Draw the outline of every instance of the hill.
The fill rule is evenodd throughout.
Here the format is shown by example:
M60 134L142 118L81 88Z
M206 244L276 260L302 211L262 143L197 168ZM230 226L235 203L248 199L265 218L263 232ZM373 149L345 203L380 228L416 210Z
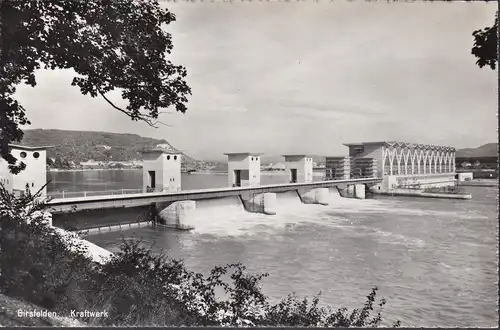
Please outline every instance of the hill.
M178 151L168 141L144 137L134 134L124 134L104 132L84 131L76 131L49 129L34 129L30 130L26 130L21 144L34 146L49 145L54 147L47 150L48 157L78 164L90 160L106 162L113 161L124 161L141 160L142 157L140 151L144 149L153 148L161 144L163 148L174 151ZM190 164L196 162L193 158L185 155L182 159L183 164Z
M476 148L469 148L461 149L457 150L455 154L457 158L462 158L485 157L498 157L498 143L489 143Z

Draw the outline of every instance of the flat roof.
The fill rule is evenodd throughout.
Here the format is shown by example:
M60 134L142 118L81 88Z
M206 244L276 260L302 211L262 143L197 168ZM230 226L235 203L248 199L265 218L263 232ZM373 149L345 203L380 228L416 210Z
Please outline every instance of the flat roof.
M9 147L12 148L31 151L36 150L43 150L45 149L55 147L53 146L48 145L46 146L30 146L13 144L9 144Z
M392 146L397 145L409 147L425 148L430 149L445 149L456 150L454 147L448 146L437 145L420 143L415 143L396 141L380 141L376 142L369 142L349 143L345 143L342 145L349 147L353 147L367 145L388 145Z
M377 142L367 142L349 143L343 143L344 146L355 146L372 145L381 145L387 143L386 141L381 141Z
M224 155L230 156L241 155L258 156L262 155L262 153L246 152L237 152L235 153L224 153Z
M147 150L142 150L139 152L144 153L159 153L170 154L181 155L182 153L177 151L173 151L162 149L145 149Z
M285 154L287 155L282 155L282 157L309 157L309 158L312 156L305 154Z
M347 158L351 157L347 155L343 155L341 156L325 156L325 160L327 158Z

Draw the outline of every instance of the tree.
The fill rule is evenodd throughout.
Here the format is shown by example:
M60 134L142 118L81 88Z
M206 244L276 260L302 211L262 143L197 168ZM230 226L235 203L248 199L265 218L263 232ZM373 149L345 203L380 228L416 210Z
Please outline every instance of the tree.
M61 157L57 156L59 157L56 157L54 163L54 167L60 169L64 168L64 162Z
M474 41L474 45L471 52L477 59L476 63L481 69L485 66L489 66L494 71L496 67L496 63L498 59L498 35L497 37L498 29L498 10L495 16L495 20L493 26L485 28L481 30L477 30L473 32Z
M175 15L160 7L156 0L97 0L75 1L71 0L43 1L2 0L0 4L0 103L0 156L6 160L12 173L19 173L25 166L22 162L17 165L17 159L9 152L8 143L15 141L20 142L24 134L19 125L30 124L23 107L14 97L17 86L23 83L32 86L36 86L35 71L39 69L73 69L76 74L71 84L79 87L82 94L94 97L100 96L113 108L125 114L135 121L143 121L154 127L162 123L157 121L161 108L175 107L177 111L185 114L187 98L191 91L185 80L187 73L184 67L172 64L166 57L173 48L170 34L161 28L175 20ZM116 105L108 98L108 93L116 89L120 90L122 98L129 103L124 109Z

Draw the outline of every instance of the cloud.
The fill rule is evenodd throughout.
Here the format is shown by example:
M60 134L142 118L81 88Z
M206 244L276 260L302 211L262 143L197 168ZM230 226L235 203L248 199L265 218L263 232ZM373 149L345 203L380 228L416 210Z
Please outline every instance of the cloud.
M35 88L20 88L17 97L26 108L34 127L121 132L128 132L165 139L196 157L211 158L229 150L259 150L271 154L281 154L283 150L309 150L313 153L335 154L344 152L343 142L367 140L405 140L468 147L497 140L497 72L477 68L470 52L473 31L491 24L496 8L492 3L445 3L327 2L274 3L254 2L236 2L228 4L220 2L160 2L176 14L178 20L166 28L172 35L174 49L169 58L174 64L183 64L188 70L187 81L193 91L186 114L175 113L164 118L172 127L151 128L142 123L134 122L111 108L101 99L82 96L77 88L70 87L72 71L41 72L36 76L40 84Z

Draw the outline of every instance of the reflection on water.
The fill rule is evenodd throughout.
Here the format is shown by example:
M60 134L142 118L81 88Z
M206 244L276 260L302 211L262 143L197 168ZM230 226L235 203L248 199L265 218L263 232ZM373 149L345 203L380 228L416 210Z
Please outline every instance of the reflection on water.
M49 192L63 191L68 192L95 191L102 191L123 189L137 189L142 188L142 170L104 170L102 171L86 171L64 172L51 172L47 173L47 180L50 181L47 187ZM227 173L191 173L193 174L182 173L181 182L182 190L213 188L222 188L228 186L227 177ZM281 172L267 173L262 171L261 176L261 184L265 184L284 183L288 182L285 174ZM315 173L314 181L321 181L321 173Z
M269 272L271 276L264 281L264 290L273 299L280 299L293 290L300 296L310 296L321 291L323 302L334 307L360 307L373 285L380 287L380 295L388 299L384 314L388 320L400 319L405 326L492 327L498 325L497 302L497 243L496 188L467 187L473 198L469 201L395 197L381 197L365 200L347 199L333 195L328 206L302 204L291 193L278 195L279 210L275 216L247 213L237 199L198 202L196 215L189 220L195 227L194 231L184 232L163 229L140 228L124 231L106 233L89 237L92 242L114 251L118 248L122 237L134 237L143 239L143 244L158 252L163 251L176 258L183 258L190 269L206 273L215 265L241 261L253 272ZM190 189L215 183L225 186L226 175L183 175L183 188L190 184ZM123 185L133 184L130 175L126 173ZM79 182L67 179L74 187Z

